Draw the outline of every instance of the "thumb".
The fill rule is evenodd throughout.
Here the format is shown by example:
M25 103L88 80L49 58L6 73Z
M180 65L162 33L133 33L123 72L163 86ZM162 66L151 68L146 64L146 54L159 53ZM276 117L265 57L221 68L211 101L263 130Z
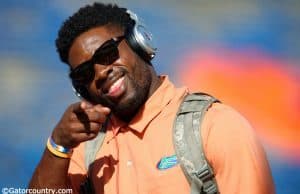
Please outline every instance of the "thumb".
M93 108L93 105L90 103L86 101L82 101L81 104L81 108L84 109L89 109Z
M106 115L108 115L111 111L111 109L107 107L100 105L102 104L98 104L94 106L95 111L102 113Z

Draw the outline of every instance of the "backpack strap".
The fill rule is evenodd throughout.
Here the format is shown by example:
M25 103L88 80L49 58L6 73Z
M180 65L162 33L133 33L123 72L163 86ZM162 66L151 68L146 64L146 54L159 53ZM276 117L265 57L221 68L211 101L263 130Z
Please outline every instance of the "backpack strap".
M176 154L179 161L182 169L187 179L191 185L191 194L201 193L210 194L214 194L219 192L217 186L212 169L206 159L204 153L202 144L202 140L200 132L200 127L204 116L208 108L215 102L219 102L218 100L206 94L202 93L194 93L186 96L179 109L174 122L173 131L173 140Z
M87 176L84 182L81 183L80 188L80 194L94 194L95 192L93 183L90 178L91 177L93 162L95 161L96 155L99 150L102 146L103 142L105 138L107 125L109 119L106 119L105 123L102 126L97 136L93 139L89 141L85 142L84 158L85 166L87 170Z
M96 157L96 155L99 150L102 146L106 134L106 130L109 118L108 120L107 118L104 124L103 124L101 129L100 130L98 134L95 138L91 140L86 142L85 145L85 156L84 158L85 162L85 166L89 173L92 164L94 161Z

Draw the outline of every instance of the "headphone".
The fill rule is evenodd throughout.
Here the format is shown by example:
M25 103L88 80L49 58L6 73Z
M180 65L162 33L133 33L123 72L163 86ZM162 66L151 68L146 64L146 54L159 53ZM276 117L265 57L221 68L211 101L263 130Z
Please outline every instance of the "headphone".
M131 11L127 9L126 8L126 12L130 17L130 19L132 19L134 23L132 26L128 26L126 27L125 36L126 39L128 44L131 48L136 53L143 59L147 62L150 62L155 56L157 48L154 45L153 38L152 34L148 31L146 26L144 24L138 17L136 14ZM85 86L79 85L75 83L72 80L73 90L75 94L75 95L81 99L84 99L90 101L89 93Z
M149 62L154 58L157 48L155 48L152 34L148 31L146 26L143 23L138 17L136 14L131 11L127 9L126 12L134 22L134 23L133 27L127 27L127 31L125 32L125 36L127 41L132 49L142 58L146 61Z

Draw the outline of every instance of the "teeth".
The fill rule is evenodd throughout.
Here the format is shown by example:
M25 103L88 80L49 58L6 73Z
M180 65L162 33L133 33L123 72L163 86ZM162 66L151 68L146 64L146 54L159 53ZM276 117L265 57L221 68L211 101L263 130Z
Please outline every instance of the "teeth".
M112 84L109 90L109 93L113 92L114 90L118 88L121 82L123 81L124 77L121 78L117 80L117 81Z

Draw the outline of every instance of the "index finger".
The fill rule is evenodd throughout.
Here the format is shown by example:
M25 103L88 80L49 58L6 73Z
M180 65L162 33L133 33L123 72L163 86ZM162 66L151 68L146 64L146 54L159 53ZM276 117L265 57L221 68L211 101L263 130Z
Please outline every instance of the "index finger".
M79 113L84 112L84 108L82 106L82 102L79 102L72 104L71 107L72 112L77 113Z

